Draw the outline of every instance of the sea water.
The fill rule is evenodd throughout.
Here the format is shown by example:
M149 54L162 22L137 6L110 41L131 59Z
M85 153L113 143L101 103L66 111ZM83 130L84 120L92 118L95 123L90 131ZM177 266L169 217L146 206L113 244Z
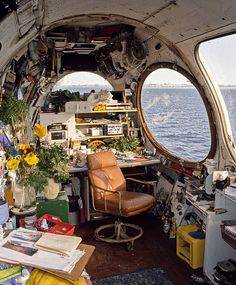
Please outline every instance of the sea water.
M144 88L142 91L142 98L141 102L142 106L142 110L149 129L155 139L164 147L180 157L192 160L203 160L209 152L211 143L211 135L208 117L205 106L201 97L195 88L187 87L181 88ZM232 131L235 138L236 136L236 112L235 108L236 104L236 89L227 89L221 89L224 100L228 110Z

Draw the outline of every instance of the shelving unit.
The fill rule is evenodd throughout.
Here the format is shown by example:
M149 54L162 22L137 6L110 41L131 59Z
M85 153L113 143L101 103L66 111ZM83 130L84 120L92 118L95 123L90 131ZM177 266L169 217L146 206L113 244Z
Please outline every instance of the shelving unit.
M231 259L236 259L236 250L231 247L222 237L221 230L221 225L223 220L231 220L235 219L236 215L236 200L232 198L227 195L221 190L216 189L215 196L215 209L222 209L226 211L221 213L212 212L205 209L189 199L188 200L191 204L202 220L205 226L206 232L205 240L204 257L204 262L203 269L206 276L210 279L213 284L219 284L214 281L213 273L214 275L214 269L219 261Z
M98 123L90 122L86 122L82 123L76 123L76 126L93 126L102 125L106 125L109 123L97 122ZM125 122L120 123L123 125L127 125L129 123Z
M133 109L110 109L110 110L108 109L100 111L93 111L89 114L98 113L128 113L137 112L137 109L135 108Z
M81 120L78 122L76 122L76 126L77 132L81 131L81 135L76 136L79 141L84 141L94 139L113 139L123 137L127 135L134 135L138 133L139 128L135 127L135 123L130 124L130 121L133 121L134 117L130 118L129 113L135 114L137 111L136 107L131 109L108 109L99 111L95 111L80 113L76 113L76 120ZM122 114L122 119L109 119L104 117L112 114L116 115ZM92 129L97 128L98 135L94 129L95 134L92 134ZM121 129L123 130L119 129L119 125ZM109 126L109 131L107 130ZM114 128L114 130L111 129Z
M122 137L125 135L123 134L118 134L116 135L109 135L93 136L86 136L78 138L78 140L82 140L95 139L111 138L117 138Z

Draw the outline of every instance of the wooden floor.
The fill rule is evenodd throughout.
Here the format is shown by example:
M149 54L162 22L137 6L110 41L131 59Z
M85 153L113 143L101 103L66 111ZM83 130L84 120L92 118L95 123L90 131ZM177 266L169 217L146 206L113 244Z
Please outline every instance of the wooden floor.
M134 250L129 252L124 245L112 244L96 241L94 237L93 232L96 227L111 222L107 219L87 222L79 226L77 234L82 237L83 242L88 244L95 245L96 249L86 268L91 277L91 280L126 273L134 272L142 269L155 267L163 269L167 274L172 283L175 285L195 284L190 278L193 273L199 276L203 276L202 269L193 270L190 266L176 255L175 239L169 239L168 234L163 233L162 224L160 218L147 215L140 215L124 221L132 222L143 227L144 234L141 238L135 241Z

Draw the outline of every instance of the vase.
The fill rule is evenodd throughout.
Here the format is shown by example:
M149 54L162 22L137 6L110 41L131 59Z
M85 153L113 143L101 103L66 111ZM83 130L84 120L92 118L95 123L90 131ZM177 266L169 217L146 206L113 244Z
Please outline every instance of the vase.
M18 208L30 207L36 203L36 197L34 188L28 186L24 186L19 184L16 184L14 188L14 206Z
M47 178L48 184L45 186L43 192L44 190L44 194L46 198L47 199L56 199L60 190L60 184L55 182L56 181L52 178Z

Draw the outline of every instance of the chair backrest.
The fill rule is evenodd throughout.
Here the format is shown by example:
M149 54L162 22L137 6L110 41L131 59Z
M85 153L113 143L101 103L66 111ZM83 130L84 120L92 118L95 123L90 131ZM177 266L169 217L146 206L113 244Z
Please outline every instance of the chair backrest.
M93 188L93 198L96 205L96 201L104 197L104 193L101 189L113 191L126 191L126 182L123 174L121 170L117 164L116 156L111 152L101 152L93 154L87 156L88 170L88 175ZM109 195L108 193L105 195Z

